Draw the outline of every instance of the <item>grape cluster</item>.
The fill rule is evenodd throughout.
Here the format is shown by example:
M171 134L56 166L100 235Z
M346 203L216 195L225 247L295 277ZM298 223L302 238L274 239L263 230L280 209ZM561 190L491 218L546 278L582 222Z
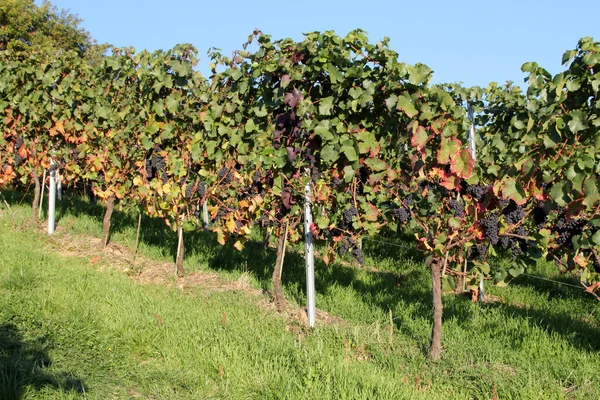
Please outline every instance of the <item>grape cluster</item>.
M231 183L233 179L233 174L230 172L229 172L227 168L223 167L218 171L218 179L219 181L224 180L226 184L227 183Z
M185 198L190 200L194 192L194 184L188 184L186 187L185 194Z
M352 257L362 266L364 266L364 255L361 249L357 247L354 247L351 252Z
M483 198L484 195L487 190L487 187L480 185L469 185L467 184L464 189L464 193L473 197L476 201L480 202Z
M487 252L487 248L485 245L481 244L476 244L478 245L471 246L468 251L467 258L471 260L481 260L486 256Z
M503 235L499 238L499 242L503 249L509 249L511 253L511 258L515 259L521 255L527 250L528 246L527 240L519 238L512 236ZM519 226L514 229L513 233L520 236L526 237L527 233L525 227Z
M256 170L252 178L252 184L256 186L260 185L262 182L263 176L260 170Z
M464 216L464 205L461 203L456 199L451 199L449 203L451 209L454 213L455 216L461 218Z
M587 221L583 219L578 220L568 217L564 213L560 215L555 224L554 229L558 234L559 236L556 241L559 245L572 244L573 237L582 233L583 229L587 223Z
M341 243L338 248L338 252L340 256L344 256L350 249L353 245L352 241L348 238L344 238L344 239Z
M319 169L314 166L312 166L311 169L311 178L313 182L314 183L316 184L320 175Z
M197 193L200 198L202 198L205 196L206 192L206 182L202 181L200 181L197 186Z
M408 208L397 208L392 211L392 215L401 222L406 222L410 220L411 216L410 212Z
M532 211L533 217L538 229L540 229L544 227L547 219L548 214L543 203L537 203L534 207Z
M14 164L15 166L19 166L23 161L23 159L19 153L18 155L19 150L20 150L24 143L24 141L22 137L18 137L16 140L14 150L15 155L14 160Z
M493 213L488 216L480 220L480 226L484 229L485 233L485 237L490 240L493 245L497 244L499 240L498 231L498 217L499 217L498 213Z
M364 255L361 249L357 246L355 241L351 238L345 237L337 249L340 256L343 256L349 252L352 257L362 266L364 266Z
M403 203L406 207L411 207L414 203L414 201L413 194L410 194L404 198Z
M163 170L161 173L161 182L164 184L166 184L168 180L168 176L166 172Z
M519 222L523 219L525 215L524 211L522 207L517 205L513 200L510 200L509 204L503 209L502 213L506 222L511 225L515 224Z
M333 178L330 185L332 187L336 187L342 185L343 181L341 179L337 178Z
M147 175L150 180L158 176L161 171L165 176L164 169L166 165L164 158L158 154L154 154L150 160L146 159L145 168L146 166L146 171Z
M355 207L351 207L349 208L344 210L342 214L343 218L344 225L347 227L352 225L352 221L354 216L358 216L358 211Z

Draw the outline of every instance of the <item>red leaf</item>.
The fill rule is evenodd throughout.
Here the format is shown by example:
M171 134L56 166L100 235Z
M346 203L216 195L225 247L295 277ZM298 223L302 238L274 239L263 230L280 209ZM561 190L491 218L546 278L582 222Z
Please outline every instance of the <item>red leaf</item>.
M461 178L467 179L471 176L474 164L474 160L471 156L470 151L464 148L463 150L455 154L451 161L450 165L451 171Z

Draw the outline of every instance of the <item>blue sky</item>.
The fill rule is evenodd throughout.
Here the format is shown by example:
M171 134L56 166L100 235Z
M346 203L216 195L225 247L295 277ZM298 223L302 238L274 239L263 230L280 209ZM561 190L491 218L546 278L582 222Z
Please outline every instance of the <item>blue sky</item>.
M524 62L535 61L554 74L562 70L561 60L564 50L575 48L578 38L589 36L600 42L600 1L579 0L575 1L510 0L500 1L411 1L351 0L343 1L311 0L289 1L259 1L147 0L52 0L52 4L78 15L83 20L82 24L98 42L150 50L171 48L178 43L191 43L199 49L201 71L207 75L209 62L206 52L211 46L221 48L226 55L239 48L255 27L277 39L287 37L301 41L303 32L333 30L342 35L358 27L367 31L372 43L386 36L391 38L390 46L399 53L400 60L410 63L423 62L434 70L434 82L462 82L467 86L477 85L484 86L493 81L503 83L510 80L521 86L525 75L519 69Z

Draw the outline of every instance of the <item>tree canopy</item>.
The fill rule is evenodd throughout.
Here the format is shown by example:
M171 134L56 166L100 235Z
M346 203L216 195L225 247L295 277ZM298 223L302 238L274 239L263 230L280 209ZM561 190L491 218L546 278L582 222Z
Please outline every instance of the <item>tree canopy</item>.
M80 27L81 20L75 15L71 14L66 10L61 10L45 1L39 6L35 4L33 0L4 0L0 5L0 50L9 50L15 54L48 51L74 51L82 57L89 58L95 58L104 51L104 47L97 44L88 31Z

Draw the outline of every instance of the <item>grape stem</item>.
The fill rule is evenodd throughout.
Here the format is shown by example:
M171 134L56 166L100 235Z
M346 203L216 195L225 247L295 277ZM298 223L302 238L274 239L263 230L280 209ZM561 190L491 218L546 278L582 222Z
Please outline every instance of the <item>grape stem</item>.
M514 237L516 238L526 240L532 240L531 238L524 236L516 234L510 233L504 233L501 235L506 236Z

